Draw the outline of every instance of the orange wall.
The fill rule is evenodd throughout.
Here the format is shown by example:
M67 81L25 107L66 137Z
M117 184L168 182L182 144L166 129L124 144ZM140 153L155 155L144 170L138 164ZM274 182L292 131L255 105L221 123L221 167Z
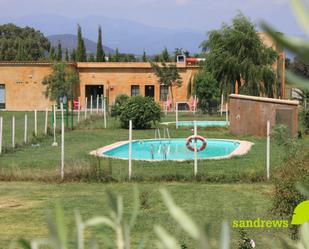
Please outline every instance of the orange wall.
M0 64L0 84L5 84L5 89L6 109L9 110L35 110L33 109L43 110L51 105L50 101L46 98L44 93L45 89L41 82L45 76L51 73L50 64L43 65L29 64L17 64L13 63L11 64Z

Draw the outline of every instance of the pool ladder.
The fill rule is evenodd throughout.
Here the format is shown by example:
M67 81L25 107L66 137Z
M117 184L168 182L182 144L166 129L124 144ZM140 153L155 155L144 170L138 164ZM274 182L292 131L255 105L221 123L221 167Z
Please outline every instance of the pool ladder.
M164 130L164 137L162 138L167 139L170 141L170 135L168 127L165 127ZM166 159L168 154L170 153L170 142L167 149L166 148L165 144L164 147L164 158ZM160 139L161 141L161 133L159 128L158 127L155 131L155 139ZM162 153L161 152L162 146L162 142L160 141L159 149L158 150L158 154Z

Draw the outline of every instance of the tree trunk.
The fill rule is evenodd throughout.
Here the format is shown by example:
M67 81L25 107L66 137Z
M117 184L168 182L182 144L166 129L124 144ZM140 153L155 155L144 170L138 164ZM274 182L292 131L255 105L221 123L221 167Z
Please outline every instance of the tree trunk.
M173 93L172 86L170 86L171 97L172 103L172 109L173 109L175 105L174 104L174 98Z

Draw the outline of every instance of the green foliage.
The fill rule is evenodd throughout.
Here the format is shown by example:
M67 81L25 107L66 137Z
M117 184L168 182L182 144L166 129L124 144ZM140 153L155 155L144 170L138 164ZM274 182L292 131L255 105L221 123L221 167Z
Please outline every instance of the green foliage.
M91 53L88 58L88 62L95 62L95 58L93 54Z
M220 92L219 85L217 81L210 72L205 69L203 69L197 73L194 79L194 86L195 90L194 91L197 96L199 100L198 107L204 111L206 111L207 110L210 114L212 111L213 103L217 103L220 98Z
M104 62L105 60L105 54L103 49L102 40L102 31L101 26L99 26L98 31L98 40L97 44L96 59L97 62Z
M0 61L13 61L17 60L28 61L36 61L41 59L45 57L45 52L49 50L50 44L48 40L41 32L29 27L22 28L17 26L13 24L5 24L0 26Z
M79 62L83 62L87 61L86 49L85 46L84 41L82 35L82 31L80 25L78 25L78 32L77 30L78 41L76 53L76 61Z
M251 240L248 236L247 232L243 229L241 229L239 230L240 238L238 246L238 249L251 249L253 248L251 244Z
M304 119L303 120L306 131L307 132L309 132L309 110L306 110L304 114Z
M56 60L55 48L52 46L50 48L49 55L49 59L52 61Z
M120 116L122 112L124 105L129 99L129 96L125 94L121 94L117 96L116 97L115 102L112 106L111 111L111 116L114 117Z
M289 142L290 138L291 137L287 136L288 130L287 126L281 124L279 124L275 126L274 127L272 132L272 136L277 144L280 145L287 145Z
M55 100L58 101L60 97L64 97L65 96L69 99L75 98L74 97L74 91L75 87L79 82L79 78L78 74L75 69L69 66L65 63L63 62L59 62L61 63L57 63L53 64L52 68L53 72L49 75L45 77L42 82L44 86L45 84L46 86L46 90L45 92L47 98L48 96L51 100Z
M162 52L160 56L160 61L163 62L169 62L170 60L170 56L166 47L165 47Z
M122 128L129 128L129 120L132 120L133 128L138 129L145 129L151 127L151 121L154 125L161 120L161 108L152 98L140 96L135 96L128 100L124 105L122 111L120 115L120 122Z
M68 62L70 61L69 54L69 52L67 48L65 50L65 61Z
M70 56L70 60L74 62L76 61L76 51L77 50L73 49Z
M174 102L173 89L174 86L179 87L182 85L182 80L179 74L177 67L178 66L174 64L170 64L162 63L161 66L157 64L151 62L152 69L153 69L155 74L158 78L158 83L165 86L169 88L171 93L172 102Z
M112 57L112 61L115 62L119 62L120 60L120 55L119 50L120 49L116 48L115 53Z
M273 49L265 46L259 37L255 26L250 22L251 21L240 13L232 21L232 25L223 24L221 29L208 32L208 40L203 42L201 46L204 52L207 52L205 64L205 68L211 72L214 77L220 84L220 88L222 92L227 94L235 92L235 82L237 82L240 93L258 96L262 94L266 94L272 98L275 90L276 77L272 67L278 55Z

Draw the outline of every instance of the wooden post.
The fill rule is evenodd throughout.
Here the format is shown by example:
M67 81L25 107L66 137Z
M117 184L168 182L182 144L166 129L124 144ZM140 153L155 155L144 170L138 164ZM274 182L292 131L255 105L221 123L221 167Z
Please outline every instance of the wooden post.
M194 176L196 176L198 172L198 161L197 146L197 140L195 140L194 145ZM194 123L194 136L197 136L197 125L195 120Z
M12 148L15 149L15 116L13 116L12 119Z
M62 181L64 177L64 116L63 103L61 103L61 177Z
M45 115L45 121L44 134L47 135L48 121L48 108L46 108Z
M27 119L28 121L27 114L25 114L24 123L24 143L26 144L28 140L28 122Z
M3 117L0 117L0 154L2 154L2 148L3 134Z
M267 156L266 163L267 179L269 180L270 176L270 122L268 119L267 124L267 149L266 147L267 153L266 151Z
M77 121L79 125L80 122L80 96L78 99L78 114Z
M178 104L176 101L176 129L178 129Z
M128 169L129 173L129 180L131 179L132 171L132 120L130 120L129 123L129 171Z
M37 110L35 110L34 113L34 133L36 137L37 135Z

